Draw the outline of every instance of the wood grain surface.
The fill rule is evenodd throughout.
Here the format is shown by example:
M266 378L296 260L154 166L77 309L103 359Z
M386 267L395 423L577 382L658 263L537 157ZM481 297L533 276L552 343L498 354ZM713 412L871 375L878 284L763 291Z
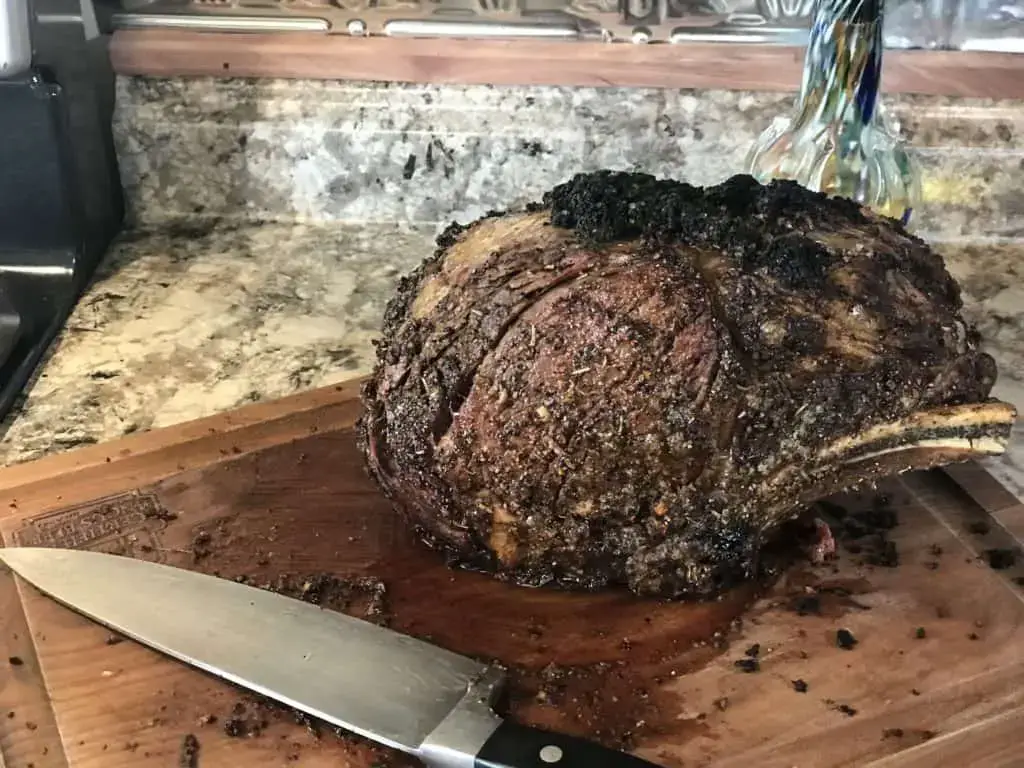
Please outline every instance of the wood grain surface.
M1012 501L977 479L931 471L892 479L870 495L833 499L852 515L878 507L880 493L900 523L886 534L900 555L896 567L865 564L863 555L842 549L838 561L815 567L798 557L770 588L740 590L716 604L693 605L640 600L618 591L586 594L521 589L448 567L414 538L364 475L350 428L359 411L356 381L0 471L0 536L5 544L79 547L154 560L322 599L322 604L376 620L460 652L497 660L511 669L508 709L515 718L628 747L668 768L687 766L1019 766L1024 712L1024 599L1018 584L1020 565L996 572L978 555L1007 535L990 514L1012 507ZM382 749L307 723L230 685L106 632L4 572L0 576L0 752L7 768L148 768L189 765L181 750L189 734L199 743L198 767L211 768L290 766L349 768L413 764ZM850 651L836 646L837 629L849 629L859 642ZM745 673L734 662L753 657L755 643L759 671Z
M799 87L804 51L803 47L710 43L632 45L584 42L363 38L313 33L223 33L170 30L118 30L111 39L111 59L116 72L128 75L302 78L452 84L543 85L614 87L702 88L791 91ZM885 92L1009 98L1024 98L1024 55L978 52L887 50L882 88Z

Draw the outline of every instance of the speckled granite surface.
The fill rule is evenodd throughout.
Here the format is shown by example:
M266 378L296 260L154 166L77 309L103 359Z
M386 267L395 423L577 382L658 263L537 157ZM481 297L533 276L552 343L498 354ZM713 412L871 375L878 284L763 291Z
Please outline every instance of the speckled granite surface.
M714 183L739 170L749 145L774 116L789 107L792 97L783 94L645 89L444 87L418 85L204 79L178 80L123 79L119 82L116 134L133 215L144 221L194 214L318 220L433 221L472 219L491 208L521 204L578 171L603 167L638 169L702 184ZM886 101L918 151L923 170L925 202L913 222L920 235L944 240L1009 238L1024 235L1024 200L1018 192L1024 173L1024 102L906 96Z
M166 426L343 379L369 370L384 305L400 274L409 270L432 248L434 230L394 225L347 226L198 224L190 222L152 230L138 230L123 238L110 253L91 288L79 303L21 407L6 420L0 462L18 462L79 445L112 439L134 431Z

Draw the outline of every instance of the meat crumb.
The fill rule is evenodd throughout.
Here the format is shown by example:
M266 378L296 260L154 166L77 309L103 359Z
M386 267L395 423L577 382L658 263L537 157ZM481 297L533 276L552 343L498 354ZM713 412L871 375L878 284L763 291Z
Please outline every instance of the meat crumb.
M178 518L178 514L161 506L146 505L143 512L143 516L148 519L153 519L166 522L174 521Z
M996 570L1004 570L1013 566L1016 562L1018 555L1016 549L1002 548L995 548L985 550L984 554L990 567Z
M903 728L888 728L884 729L882 735L884 739L897 738L901 738L904 734Z
M894 568L898 566L900 561L898 551L894 542L887 540L879 543L877 551L870 553L866 559L866 562L871 565L875 565L883 567Z
M193 562L197 563L209 556L212 550L211 547L212 537L207 531L199 531L194 536L191 545L192 556Z
M745 656L752 658L758 658L760 651L760 643L755 643L745 650Z
M836 643L839 648L846 650L852 650L859 642L853 634L848 629L842 628L837 631L836 638Z
M836 706L836 710L849 717L855 716L857 714L857 710L849 705L845 704L841 704Z
M8 659L10 666L21 666L25 663L20 657L16 656L12 656Z
M816 615L821 615L821 598L817 595L805 595L797 598L792 604L792 608L799 616Z
M739 659L734 662L734 666L745 673L753 673L760 670L760 665L758 659L748 657L746 658Z
M261 713L260 706L256 705L256 711L250 711L244 702L239 701L232 707L230 715L224 722L223 730L226 735L233 738L258 737L268 725L268 721Z
M387 625L391 619L386 584L379 579L367 576L341 577L321 573L306 577L281 575L274 582L257 585L262 588L326 608L358 617L379 625Z
M198 739L192 734L187 734L183 739L179 756L179 768L198 768L199 764L199 755L200 747Z
M870 509L847 509L833 503L817 504L823 520L830 526L835 539L849 553L861 556L862 562L868 565L894 568L899 565L900 557L895 543L889 539L890 531L899 525L897 512L889 506L890 502L886 497L880 496L873 500Z
M248 735L248 729L244 720L237 717L230 717L225 723L223 728L226 735L233 738L240 738Z
M808 684L802 679L797 679L792 681L791 682L792 686L795 691L799 693L806 693L808 690Z
M728 697L721 697L713 701L714 706L721 711L725 711L730 706L730 701Z
M836 552L836 543L832 532L828 524L820 518L815 518L814 522L817 539L811 551L811 559L814 564L822 564L834 556Z

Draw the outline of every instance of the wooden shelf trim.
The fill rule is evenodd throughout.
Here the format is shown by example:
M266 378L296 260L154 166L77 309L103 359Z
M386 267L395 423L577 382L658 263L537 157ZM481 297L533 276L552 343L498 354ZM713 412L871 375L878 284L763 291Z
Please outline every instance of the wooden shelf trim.
M223 33L168 30L120 30L111 37L111 56L115 71L124 75L247 77L452 84L535 85L678 88L792 91L799 85L804 48L798 47L708 43L646 45L576 42L366 38L311 33ZM1024 99L1024 55L1004 53L890 50L886 53L883 88L885 92Z

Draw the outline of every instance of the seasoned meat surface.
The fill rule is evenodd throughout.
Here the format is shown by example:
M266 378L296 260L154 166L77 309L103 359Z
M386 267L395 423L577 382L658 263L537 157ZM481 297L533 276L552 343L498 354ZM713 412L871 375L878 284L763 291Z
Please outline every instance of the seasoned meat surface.
M430 545L443 549L454 562L523 584L589 588L621 584L638 593L671 597L710 597L758 573L759 553L781 526L812 501L883 475L1003 450L1015 413L1009 405L988 399L997 373L975 330L962 320L959 290L939 255L895 221L785 181L763 185L744 175L707 189L637 173L601 172L578 175L523 211L491 214L465 227L453 225L439 238L437 251L400 285L386 312L376 368L366 384L358 437L371 475Z

